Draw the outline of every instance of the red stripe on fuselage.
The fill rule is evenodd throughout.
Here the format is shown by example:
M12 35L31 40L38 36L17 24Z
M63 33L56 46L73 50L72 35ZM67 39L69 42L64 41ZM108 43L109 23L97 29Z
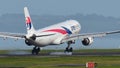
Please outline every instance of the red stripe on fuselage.
M42 32L58 32L62 34L67 34L67 32L65 30L61 29L49 29L51 30L46 30Z

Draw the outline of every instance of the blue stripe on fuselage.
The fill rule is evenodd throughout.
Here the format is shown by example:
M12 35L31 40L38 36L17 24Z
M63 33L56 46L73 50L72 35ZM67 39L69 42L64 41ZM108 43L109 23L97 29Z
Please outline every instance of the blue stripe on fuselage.
M72 32L67 28L63 26L60 26L65 29L68 34L72 34Z

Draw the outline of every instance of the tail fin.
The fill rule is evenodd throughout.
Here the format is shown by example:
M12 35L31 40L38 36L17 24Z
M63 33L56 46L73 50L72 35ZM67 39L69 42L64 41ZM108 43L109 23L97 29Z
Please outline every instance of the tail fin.
M30 15L27 7L24 7L24 11L26 23L27 31L28 34L33 33L35 30L33 26L32 21L30 17Z

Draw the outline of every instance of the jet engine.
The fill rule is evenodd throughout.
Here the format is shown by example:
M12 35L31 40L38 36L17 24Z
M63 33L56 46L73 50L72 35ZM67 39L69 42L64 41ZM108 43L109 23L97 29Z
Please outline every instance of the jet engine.
M33 45L33 43L36 39L36 35L34 34L30 36L26 36L25 42L28 46Z
M31 46L33 44L27 39L26 38L25 43L29 46Z
M89 38L85 38L82 40L82 44L85 46L87 46L93 43L93 38L91 37L87 37Z

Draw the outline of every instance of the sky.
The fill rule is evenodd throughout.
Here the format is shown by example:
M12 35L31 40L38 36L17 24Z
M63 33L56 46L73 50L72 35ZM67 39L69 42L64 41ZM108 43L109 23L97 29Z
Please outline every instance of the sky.
M62 15L66 15L75 14L79 13L87 15L85 14L95 14L93 13L100 15L109 16L118 17L119 19L120 15L120 0L0 0L0 15L8 13L23 13L23 7L27 6L31 11L32 9L31 13L34 14L39 15L37 14L42 15L47 14Z
M44 15L48 14L53 15L69 15L80 14L78 13L86 15L89 14L93 14L102 15L107 17L111 16L112 17L120 18L120 0L0 0L0 15L12 13L13 14L23 14L23 9L26 5L29 9L31 14L40 15ZM100 47L98 46L103 45L105 44L101 44L96 46L95 44L99 42L104 42L104 41L105 39L106 40L105 42L113 42L113 41L116 42L116 40L115 39L111 39L111 40L103 38L104 39L100 41L97 40L99 39L95 39L96 41L94 42L92 47L94 48L96 47ZM11 45L17 45L16 47L14 46L9 46L16 49L19 49L21 46L22 45L15 42L12 39L12 43L11 41L7 41L8 44ZM111 43L111 45L117 44L116 45L120 44L119 43L119 40L118 39L117 43ZM25 42L22 40L16 42L23 43ZM2 45L4 50L7 47ZM0 42L2 44L6 43L6 41L2 42ZM24 46L27 48L29 48L29 46ZM105 46L105 48L108 48L108 46ZM83 47L79 46L82 48L85 48ZM118 47L113 47L116 48Z

